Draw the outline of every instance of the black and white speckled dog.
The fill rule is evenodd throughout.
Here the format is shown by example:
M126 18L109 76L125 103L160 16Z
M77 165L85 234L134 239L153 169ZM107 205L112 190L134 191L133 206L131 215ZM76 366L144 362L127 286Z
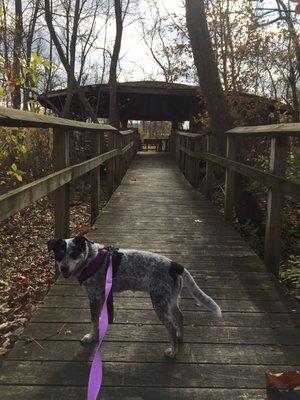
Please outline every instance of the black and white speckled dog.
M165 350L165 356L174 358L178 350L178 341L183 341L183 315L179 307L179 297L183 281L194 298L206 306L216 316L221 317L221 310L214 300L208 296L200 289L187 269L166 257L151 252L127 249L121 249L116 252L117 270L113 279L113 292L128 290L147 291L150 295L153 307L159 319L166 326L172 347ZM48 251L53 250L62 275L66 278L72 275L78 278L98 255L105 246L91 242L84 235L69 239L53 239L48 242ZM92 325L90 331L81 339L81 343L89 343L98 339L98 319L103 297L106 268L103 266L91 276L84 280L83 285L86 287L90 303Z

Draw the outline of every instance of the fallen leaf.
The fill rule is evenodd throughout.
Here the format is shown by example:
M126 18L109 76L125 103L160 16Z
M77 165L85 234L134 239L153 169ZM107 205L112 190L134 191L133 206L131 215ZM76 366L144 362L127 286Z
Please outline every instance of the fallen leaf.
M285 371L287 372L277 373L266 373L266 382L267 388L288 389L293 389L300 385L300 372L298 371Z

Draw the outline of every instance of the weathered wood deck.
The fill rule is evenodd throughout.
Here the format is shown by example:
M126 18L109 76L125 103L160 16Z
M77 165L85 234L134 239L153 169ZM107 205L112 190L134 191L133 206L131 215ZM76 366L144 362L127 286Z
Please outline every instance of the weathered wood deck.
M210 203L189 185L168 155L156 153L138 155L126 175L123 182L99 217L90 235L91 239L117 246L151 250L164 254L189 267L201 288L217 300L223 310L223 320L214 319L204 308L199 308L184 289L182 297L182 306L185 316L185 340L176 361L166 361L163 355L167 340L165 329L158 321L145 294L127 292L115 296L116 322L109 329L103 348L104 366L104 383L101 399L159 399L252 400L265 399L265 372L299 368L300 360L299 309L297 304L290 301L256 256ZM2 400L71 399L84 399L93 346L80 346L79 339L88 329L89 316L88 303L82 290L73 282L60 280L52 289L25 331L24 338L31 338L31 343L18 342L2 366L0 396Z

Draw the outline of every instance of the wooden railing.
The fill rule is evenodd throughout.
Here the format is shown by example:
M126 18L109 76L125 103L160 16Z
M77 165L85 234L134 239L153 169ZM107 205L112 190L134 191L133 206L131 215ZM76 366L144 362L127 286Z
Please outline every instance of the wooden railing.
M212 191L214 163L226 169L225 182L225 207L224 211L225 217L229 221L233 219L235 180L236 173L246 176L260 183L268 188L267 216L265 236L264 255L264 261L267 266L274 274L278 275L281 250L281 236L284 196L289 196L296 200L300 201L300 184L286 179L285 176L288 151L288 136L300 137L300 122L290 124L284 124L260 126L238 127L226 132L227 140L226 157L222 157L214 153L215 146L213 135L208 133L200 134L176 131L172 133L171 148L180 168L191 183L197 186L199 182L199 160L204 160L206 164L205 183L204 188L206 196L210 199ZM238 144L246 137L257 138L270 138L271 143L269 171L264 171L237 161Z
M137 150L138 142L138 134L136 130L119 131L108 125L87 123L11 109L0 107L0 127L28 127L53 128L53 163L55 172L42 178L11 191L0 196L0 221L5 219L28 206L37 200L53 192L55 223L55 237L69 237L69 208L70 192L69 183L89 172L91 177L91 222L93 223L99 213L100 191L100 165L108 160L107 176L108 190L111 194L121 181ZM69 155L70 135L74 130L91 134L92 152L93 158L75 165L70 165ZM100 149L101 135L108 135L108 149Z

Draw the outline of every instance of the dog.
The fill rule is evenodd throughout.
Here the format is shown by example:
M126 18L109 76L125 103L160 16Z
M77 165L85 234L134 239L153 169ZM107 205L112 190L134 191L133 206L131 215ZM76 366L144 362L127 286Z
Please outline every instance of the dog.
M153 307L159 319L166 327L170 341L170 346L163 352L167 358L174 358L178 351L178 342L183 341L183 315L179 307L179 299L183 281L185 283L189 291L197 301L205 306L217 317L221 317L221 310L216 302L199 288L192 276L186 268L164 256L152 252L128 249L114 250L114 256L116 269L113 276L113 293L127 290L136 291L145 291L149 293ZM73 238L65 239L53 239L48 242L48 250L53 251L57 262L59 270L64 278L74 276L80 279L86 272L88 267L104 249L104 245L92 242L84 236L80 235ZM81 339L81 343L90 343L98 340L98 321L104 294L106 270L107 261L94 273L82 282L86 288L90 304L91 318L91 330Z

